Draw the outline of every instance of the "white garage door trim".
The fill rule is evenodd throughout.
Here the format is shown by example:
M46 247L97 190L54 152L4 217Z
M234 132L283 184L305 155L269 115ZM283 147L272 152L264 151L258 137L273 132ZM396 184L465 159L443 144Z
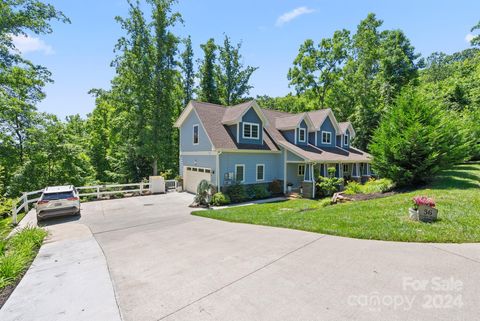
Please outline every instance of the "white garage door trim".
M184 178L185 190L192 193L196 193L199 182L204 179L211 182L212 169L208 168L192 166L184 166Z

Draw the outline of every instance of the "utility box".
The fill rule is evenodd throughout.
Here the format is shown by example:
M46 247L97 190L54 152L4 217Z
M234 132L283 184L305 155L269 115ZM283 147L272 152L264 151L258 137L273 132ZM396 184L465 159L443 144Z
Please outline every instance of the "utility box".
M149 183L150 191L152 194L165 193L166 191L165 181L163 177L161 176L150 176L149 179Z

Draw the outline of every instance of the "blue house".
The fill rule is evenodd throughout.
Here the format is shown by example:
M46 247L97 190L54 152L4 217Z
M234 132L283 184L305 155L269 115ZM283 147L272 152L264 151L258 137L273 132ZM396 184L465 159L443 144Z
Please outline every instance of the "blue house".
M267 184L277 179L282 182L284 193L289 187L296 191L302 189L305 196L312 196L315 192L314 178L320 175L327 176L329 168L335 168L335 176L355 180L362 180L371 175L370 170L371 155L351 146L351 141L355 136L355 131L350 122L338 123L331 109L323 109L305 113L295 114L260 108L256 102L252 101L229 107L214 104L191 101L186 107L174 125L180 129L180 156L179 169L184 181L184 188L190 192L195 192L199 182L204 178L221 189L236 182L244 184Z

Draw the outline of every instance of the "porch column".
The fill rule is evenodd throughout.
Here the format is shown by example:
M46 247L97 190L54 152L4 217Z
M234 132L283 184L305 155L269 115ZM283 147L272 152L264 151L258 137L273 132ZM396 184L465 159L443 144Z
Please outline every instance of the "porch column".
M312 186L312 198L315 198L316 178L315 180L314 173L314 166L317 164L312 164L311 169Z
M286 149L283 150L284 160L284 167L283 184L283 193L286 194L287 192L287 154Z

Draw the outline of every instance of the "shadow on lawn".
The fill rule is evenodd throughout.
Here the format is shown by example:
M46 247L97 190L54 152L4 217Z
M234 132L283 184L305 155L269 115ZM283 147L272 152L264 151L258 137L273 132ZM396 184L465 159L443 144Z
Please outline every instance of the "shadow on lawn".
M472 174L471 172L466 172L466 170L471 170L480 172L478 168L471 166L463 166L458 169L451 170L447 170L441 173L438 177L430 186L431 188L440 189L479 189L480 187L480 176Z

